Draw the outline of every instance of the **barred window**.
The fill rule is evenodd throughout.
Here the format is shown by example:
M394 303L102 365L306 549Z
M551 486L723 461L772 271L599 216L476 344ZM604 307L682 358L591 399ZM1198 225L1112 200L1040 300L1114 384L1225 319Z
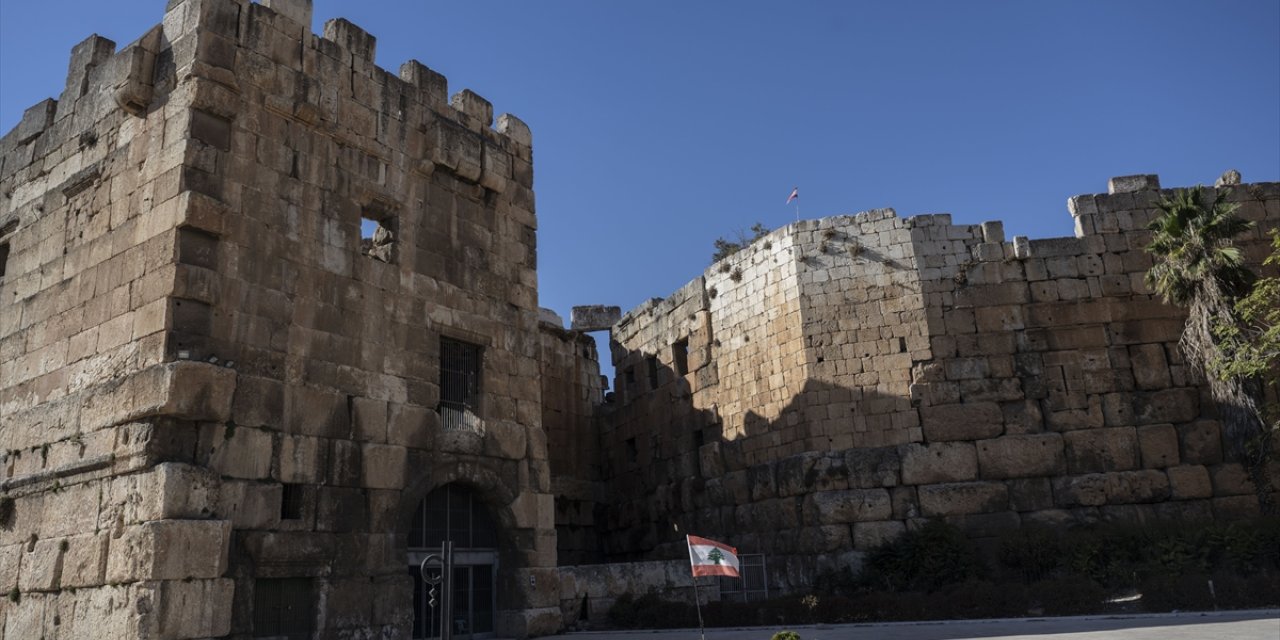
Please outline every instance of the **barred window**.
M444 430L475 430L479 427L480 413L482 357L482 347L442 336L441 341L440 381L440 412Z
M311 579L307 578L256 579L254 587L253 636L297 640L311 640L314 631L315 601Z

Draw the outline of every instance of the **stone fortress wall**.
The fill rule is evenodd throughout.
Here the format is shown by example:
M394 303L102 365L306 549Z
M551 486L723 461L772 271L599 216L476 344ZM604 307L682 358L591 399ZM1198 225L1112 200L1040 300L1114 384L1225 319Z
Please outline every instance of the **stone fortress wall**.
M0 280L0 575L0 636L12 638L191 638L248 636L264 581L291 579L316 606L314 625L329 638L348 633L404 638L414 617L406 549L411 517L424 494L448 482L466 483L486 504L501 529L497 630L508 637L549 632L559 627L554 510L539 378L543 349L561 339L539 329L530 129L510 114L494 119L491 104L466 89L448 98L445 78L413 60L394 75L374 65L375 38L341 18L312 35L310 0L169 0L162 23L123 49L95 35L74 48L64 94L31 108L0 142L0 230L5 268ZM460 429L445 429L438 414L442 336L476 345L482 354L482 401ZM380 228L372 238L361 238L368 223Z
M599 526L607 559L678 557L684 531L720 537L747 553L767 553L773 584L806 585L817 572L898 534L923 518L945 518L979 539L1016 526L1241 517L1258 511L1253 489L1240 465L1228 459L1206 390L1187 367L1177 347L1185 314L1154 299L1142 281L1152 259L1143 251L1161 192L1155 175L1113 179L1108 193L1070 198L1077 236L1038 240L1006 239L1000 222L955 226L947 214L899 218L891 209L789 224L717 264L666 299L652 300L623 315L612 331L617 400L603 409L601 445L606 493ZM1241 216L1259 223L1241 242L1253 266L1269 252L1264 232L1280 224L1280 183L1238 185L1230 191Z

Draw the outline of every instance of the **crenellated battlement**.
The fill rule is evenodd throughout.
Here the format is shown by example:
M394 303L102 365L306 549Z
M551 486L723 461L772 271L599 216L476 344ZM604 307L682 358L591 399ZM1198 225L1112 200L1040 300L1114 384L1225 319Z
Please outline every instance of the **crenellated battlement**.
M374 64L377 38L343 18L327 20L321 34L311 33L312 3L308 0L229 1L189 0L170 3L160 24L117 52L115 42L94 34L72 48L65 88L57 99L46 99L27 109L19 123L0 140L0 151L7 159L0 168L0 181L29 169L19 182L30 184L71 150L61 148L118 112L143 118L164 110L169 94L187 80L210 81L197 90L196 106L229 121L239 115L238 101L256 93L270 111L324 130L344 144L360 148L390 165L394 155L406 153L417 160L416 171L427 174L439 168L501 193L513 182L531 188L532 137L528 125L508 112L495 117L492 103L467 88L449 96L447 78L416 60L405 61L395 74ZM7 194L0 203L0 216L28 202L22 194ZM49 180L36 180L26 195L44 192Z

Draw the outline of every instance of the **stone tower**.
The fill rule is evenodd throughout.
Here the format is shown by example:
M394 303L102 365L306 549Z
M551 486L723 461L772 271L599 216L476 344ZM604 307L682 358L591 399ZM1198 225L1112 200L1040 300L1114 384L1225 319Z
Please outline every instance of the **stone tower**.
M529 128L510 114L494 118L491 104L466 89L448 98L445 78L413 60L392 74L374 65L375 38L340 18L313 35L311 0L170 0L161 23L118 52L111 41L93 35L73 49L65 92L32 107L0 143L0 586L0 634L7 638L197 638L309 633L322 637L406 638L421 633L424 599L410 567L434 539L471 526L488 563L479 569L470 610L473 631L487 625L502 637L554 631L558 621L554 577L556 542L540 390L535 221ZM442 503L457 520L445 527L431 518Z

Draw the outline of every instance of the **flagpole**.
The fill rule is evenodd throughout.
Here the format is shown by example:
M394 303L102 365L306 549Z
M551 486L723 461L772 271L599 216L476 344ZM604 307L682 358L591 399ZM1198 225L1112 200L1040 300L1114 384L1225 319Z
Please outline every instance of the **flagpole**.
M698 615L700 634L700 639L705 640L705 630L702 616L700 608L700 595L698 589L697 575L694 571L692 545L690 537L686 533L686 547L690 550L691 560L691 575L693 583L693 587L695 598L695 607Z
M705 640L705 630L702 615L700 609L700 597L698 587L697 577L696 575L692 577L695 597L695 609L696 607L699 622L700 636L700 640Z

